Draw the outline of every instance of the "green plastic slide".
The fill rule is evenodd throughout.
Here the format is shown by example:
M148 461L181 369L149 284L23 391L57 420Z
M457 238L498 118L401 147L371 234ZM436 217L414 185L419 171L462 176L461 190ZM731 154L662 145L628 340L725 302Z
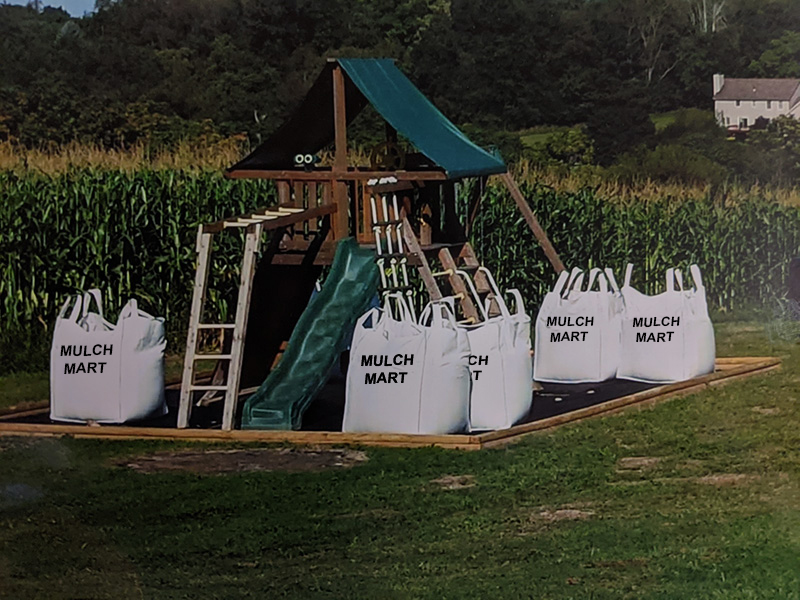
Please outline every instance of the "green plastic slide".
M339 242L330 272L322 289L309 303L293 331L282 359L256 392L244 404L241 429L266 429L283 430L300 428L303 414L315 396L326 382L328 374L344 350L356 321L368 308L377 291L379 275L372 250L360 248L353 238L348 238ZM247 343L259 343L248 338Z

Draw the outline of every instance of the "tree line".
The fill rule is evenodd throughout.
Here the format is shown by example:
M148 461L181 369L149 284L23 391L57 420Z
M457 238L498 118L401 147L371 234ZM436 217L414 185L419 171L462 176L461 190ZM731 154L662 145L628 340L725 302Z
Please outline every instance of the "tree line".
M689 107L711 109L711 75L717 71L730 76L800 76L800 3L790 0L364 0L97 0L95 12L80 19L52 7L0 5L0 139L30 147L79 140L115 147L137 143L168 144L187 137L245 135L254 143L277 127L306 92L327 57L390 56L443 112L481 137L484 132L514 131L535 126L585 123L595 143L594 159L605 164L651 133L650 113Z

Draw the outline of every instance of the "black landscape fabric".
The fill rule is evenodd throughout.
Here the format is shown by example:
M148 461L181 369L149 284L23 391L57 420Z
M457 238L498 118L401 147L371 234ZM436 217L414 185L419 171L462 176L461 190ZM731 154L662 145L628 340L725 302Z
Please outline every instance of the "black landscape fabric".
M561 384L543 383L543 389L534 393L531 411L516 424L526 423L564 414L656 387L658 385L615 379L606 382L582 384ZM311 404L303 419L302 431L341 431L344 410L345 382L343 376L333 375ZM177 424L178 390L167 390L167 400L169 415L127 423L130 426L175 428ZM199 428L218 428L221 424L222 402L217 402L207 407L197 407L192 413L192 426ZM46 413L21 417L17 422L34 423L52 423Z

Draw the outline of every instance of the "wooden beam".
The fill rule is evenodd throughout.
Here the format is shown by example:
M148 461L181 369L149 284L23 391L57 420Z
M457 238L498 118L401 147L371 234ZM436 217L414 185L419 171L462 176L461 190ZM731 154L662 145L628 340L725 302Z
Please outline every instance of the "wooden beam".
M322 216L337 212L337 205L327 205L290 213L285 216L280 217L263 222L262 230L276 229ZM251 219L254 213L246 213L246 214L233 217L201 226L204 233L215 233L224 230L227 224L232 224L237 223L239 219ZM263 209L255 213L266 213L269 209Z
M424 253L414 233L406 216L403 214L402 225L402 231L403 241L407 249L406 255L410 253L420 262L417 266L418 270L427 290L431 300L440 300L443 296L436 282Z
M539 223L525 198L510 173L506 172L500 176L523 215L534 235L539 242L549 260L557 273L566 270L555 249L552 245L546 233Z
M223 411L222 430L230 430L234 428L238 402L238 396L248 318L250 311L251 294L256 262L261 242L262 228L259 224L249 226L246 235L237 301L237 305L234 323L231 357L227 377L225 399Z
M471 192L468 207L468 220L465 227L465 232L468 237L470 234L486 189L487 177L482 176L477 178L475 186Z
M440 181L447 180L447 175L442 171L431 170L427 171L378 171L349 167L346 171L336 172L319 169L311 171L275 170L241 170L225 172L225 177L232 179L258 179L281 180L303 180L316 181L320 183L327 182L332 179L342 181L351 181L375 179L394 177L400 181Z
M448 248L442 248L439 252L438 256L443 268L451 272L448 279L453 292L460 297L460 303L463 315L468 319L472 319L475 324L480 321L477 310L469 289L464 281L456 271L458 267Z
M418 434L357 433L296 431L193 429L179 429L117 425L99 426L19 423L3 422L0 426L0 436L69 436L77 438L116 439L161 439L206 442L230 442L291 443L301 445L358 445L384 447L415 448L435 446L452 449L473 450L481 449L477 436L468 434L446 434L440 435Z
M338 65L332 70L333 82L333 107L334 129L334 152L333 171L345 171L347 167L346 105L345 96L345 83L343 69Z
M212 235L199 226L196 244L197 263L190 315L190 321L187 333L179 408L177 427L182 428L188 427L191 416L195 364L194 357L197 351L197 347L199 328L202 318L207 288L210 259L212 251Z
M333 85L334 148L333 172L335 176L347 171L347 153L345 83L343 69L337 64L332 71ZM349 200L347 184L341 181L334 181L333 186L333 200L338 209L333 225L333 233L334 239L341 239L349 235Z
M277 181L276 184L278 193L279 205L288 206L288 205L297 206L292 203L289 183L286 181Z

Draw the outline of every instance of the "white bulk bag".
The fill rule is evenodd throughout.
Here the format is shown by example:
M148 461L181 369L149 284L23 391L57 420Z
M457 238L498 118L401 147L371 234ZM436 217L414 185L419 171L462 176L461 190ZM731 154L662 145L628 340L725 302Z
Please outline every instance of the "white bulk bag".
M613 378L617 371L620 349L620 321L622 309L622 299L612 271L608 269L603 272L597 268L591 269L586 290L582 289L584 273L576 267L570 276L565 270L560 275L552 291L547 293L538 312L535 328L534 379L538 381L562 383L579 383L598 382ZM593 291L595 281L599 281L599 291Z
M482 267L478 270L483 273L492 290L500 312L499 316L489 318L486 308L475 298L484 320L474 325L463 326L469 339L470 351L469 362L472 379L472 387L470 405L470 418L472 430L501 429L510 427L529 412L532 400L532 368L530 354L531 343L530 332L530 317L525 313L521 295L517 289L507 290L515 299L515 313L511 313L496 283L488 270ZM459 272L467 281L474 294L474 287L466 274Z
M164 336L163 319L156 319L138 309L135 300L131 300L123 309L115 326L103 317L101 296L98 290L91 290L87 294L66 300L56 320L51 351L50 387L51 405L50 419L71 422L96 421L102 423L119 423L147 416L156 412L165 413L163 373L163 359L166 342ZM97 312L90 311L91 300L95 300Z
M102 307L98 299L98 313L89 312L89 304L92 297L97 298L93 292L83 297L79 295L66 301L56 319L51 350L50 375L51 419L78 422L90 420L105 422L117 422L120 415L119 402L115 395L119 392L120 345L119 332L102 317ZM73 308L67 317L67 310L71 303Z
M399 318L395 319L388 304L381 309L370 309L357 321L352 342L346 384L346 397L343 426L344 432L380 432L422 434L440 434L466 431L469 427L470 374L468 365L469 345L466 333L457 326L451 309L444 302L430 303L423 312L419 323L415 323L403 297L398 294L390 296L398 310Z
M131 299L123 308L119 316L116 328L121 331L120 406L122 422L142 418L154 413L166 414L164 375L164 356L166 345L164 318L156 318L139 309L136 299Z
M692 289L684 290L679 270L668 269L666 275L666 292L653 296L648 296L631 287L630 282L633 265L628 264L622 293L626 309L622 321L621 335L622 349L618 377L644 382L661 383L681 381L714 371L715 344L713 327L708 314L705 292L699 268L695 264L690 267L694 284ZM679 285L675 286L676 277Z

